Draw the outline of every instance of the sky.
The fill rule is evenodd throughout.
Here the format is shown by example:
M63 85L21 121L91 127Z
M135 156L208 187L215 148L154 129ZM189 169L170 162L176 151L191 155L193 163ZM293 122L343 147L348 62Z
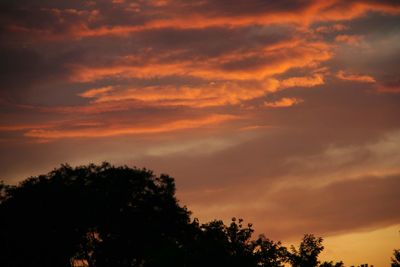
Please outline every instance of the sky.
M304 232L324 236L326 248L322 259L343 260L347 266L368 263L378 267L389 266L392 250L400 247L400 49L400 0L284 0L280 1L266 0L95 0L1 0L0 7L0 180L14 184L30 176L46 173L62 163L78 165L108 161L113 164L143 167L173 176L176 181L178 198L203 222L217 218L227 221L235 215L253 223L257 232L288 244L298 244Z

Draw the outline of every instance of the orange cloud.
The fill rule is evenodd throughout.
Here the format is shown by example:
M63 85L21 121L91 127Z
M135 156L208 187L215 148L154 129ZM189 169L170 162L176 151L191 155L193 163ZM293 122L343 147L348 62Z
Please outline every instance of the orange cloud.
M22 131L31 129L36 128L46 128L51 127L51 126L44 124L16 124L14 125L11 124L7 125L0 125L0 132L7 132L18 131Z
M267 107L272 108L276 108L289 107L297 104L303 102L303 100L294 98L287 98L285 97L273 102L264 102L264 106Z
M326 3L318 8L318 3L320 1L316 1L311 9L312 10L309 14L310 18L306 18L311 22L322 21L336 21L349 20L357 18L362 16L370 12L376 12L389 14L394 15L400 14L400 6L396 4L393 4L381 2L351 1L345 1L332 0L330 1L321 1Z
M156 86L136 88L130 88L122 90L116 90L107 94L94 94L93 97L96 98L92 104L96 104L117 102L124 102L129 104L129 100L139 101L147 105L164 106L179 106L202 107L228 105L238 104L243 101L257 98L262 96L269 92L273 92L277 90L279 83L276 79L267 79L258 86L249 87L232 82L224 82L212 83L203 87L180 87L180 88L168 86ZM91 93L93 89L81 94L86 95Z
M350 45L357 46L361 45L362 41L363 41L363 37L358 35L339 35L334 39L338 42L342 42Z
M187 59L177 63L166 63L156 59L152 59L152 63L141 65L130 65L124 62L118 62L112 66L89 67L83 66L70 66L73 70L73 74L70 79L75 82L87 82L99 80L111 77L116 78L150 78L168 76L188 76L197 77L208 80L260 80L273 75L283 73L292 68L307 67L315 67L321 62L328 60L332 57L331 46L325 43L319 42L312 42L308 43L300 42L293 43L282 43L277 46L267 47L250 51L246 53L240 52L228 53L221 56L195 61Z
M341 24L333 24L335 25L325 26L321 26L315 29L316 32L321 33L328 33L342 31L347 29L347 27L345 25Z
M32 13L37 16L45 15L52 18L51 22L44 25L29 25L30 21L22 21L18 19L7 21L4 28L13 33L22 31L33 37L31 41L37 41L39 35L41 40L46 38L52 40L76 38L78 39L90 37L107 36L126 36L135 32L157 30L169 28L178 29L201 29L215 27L227 27L232 28L245 27L251 25L269 25L273 24L292 25L303 28L317 22L331 22L349 20L363 16L369 12L376 12L394 15L400 14L400 8L398 3L394 3L374 1L346 1L342 0L306 1L292 6L288 4L260 5L251 1L244 10L239 8L227 12L226 7L217 4L213 1L197 1L183 4L179 1L140 1L136 3L128 3L130 1L114 0L115 9L124 15L119 19L118 14L104 9L109 7L94 3L97 9L91 10L63 9L40 7L38 14ZM128 14L138 16L139 22L123 18Z
M107 78L111 77L118 78L146 78L166 76L175 75L185 75L185 67L183 63L173 64L174 63L169 64L165 63L165 64L160 63L158 64L151 64L143 66L117 65L112 66L96 67L72 66L74 73L71 78L72 81L77 82L89 82Z
M5 132L24 131L38 129L50 129L59 127L63 125L67 125L72 124L77 127L84 126L98 126L102 125L102 123L93 121L81 120L74 120L76 121L68 120L58 120L56 121L50 121L39 123L20 124L16 124L0 125L0 132Z
M370 83L374 83L377 81L371 76L365 75L351 74L347 74L343 71L341 69L336 75L336 77L342 80L352 81L359 82Z
M103 95L112 90L113 90L113 87L111 86L106 86L108 87L95 88L91 89L80 94L78 95L85 98L94 98Z
M41 112L50 113L78 114L97 114L109 112L125 111L140 108L144 106L135 101L130 101L128 100L124 101L120 101L110 102L102 102L100 103L92 102L86 105L57 106L52 107L42 106L36 107L35 109Z
M400 93L400 80L396 81L393 81L385 82L381 84L378 85L377 90L378 92L385 93Z
M283 80L280 83L280 88L285 89L283 88L298 87L313 87L315 86L324 84L323 74L314 74L313 76L307 77L294 77Z
M349 1L327 0L325 1L310 1L310 3L293 10L278 9L278 10L271 9L251 14L243 13L232 14L232 16L228 16L223 12L216 10L212 14L202 13L198 13L195 8L191 9L185 9L185 5L181 6L177 5L165 10L172 14L174 18L162 19L156 18L141 25L127 25L110 27L106 25L95 28L85 26L72 33L78 37L86 37L108 35L126 35L134 32L148 30L165 28L188 29L226 26L231 27L241 27L251 25L288 24L308 25L315 22L326 21L340 21L353 19L364 15L368 12L378 12L390 14L400 14L400 7L396 5L392 5L387 3L355 1ZM168 5L163 4L154 6L167 7ZM204 3L205 7L209 5L206 0ZM214 9L211 4L210 9ZM159 1L161 4L165 1Z
M24 134L25 136L44 140L49 140L69 138L88 138L105 137L127 135L150 134L160 133L204 127L208 125L216 124L240 118L237 116L222 114L215 114L206 117L190 120L179 120L159 125L149 126L139 126L135 127L116 125L111 125L107 127L93 127L77 129L58 129L50 130L34 129L29 131Z
M198 86L157 86L118 88L110 86L91 89L81 93L80 96L93 99L89 106L71 107L59 107L56 111L67 113L94 113L130 109L133 105L133 101L140 105L171 106L186 106L198 108L214 106L235 105L245 101L261 97L268 93L292 87L310 87L324 84L323 74L319 73L303 77L294 77L280 81L272 76L283 73L293 68L308 68L315 69L322 62L332 58L331 48L327 43L317 42L308 43L298 40L294 40L290 42L282 42L258 49L254 49L246 52L232 52L215 57L193 62L193 60L186 59L176 63L165 63L155 58L148 61L152 62L140 66L128 64L130 61L137 62L137 57L129 58L125 57L114 65L105 67L70 66L74 69L71 80L75 82L90 82L110 78L135 78L148 79L167 76L198 77L210 83Z

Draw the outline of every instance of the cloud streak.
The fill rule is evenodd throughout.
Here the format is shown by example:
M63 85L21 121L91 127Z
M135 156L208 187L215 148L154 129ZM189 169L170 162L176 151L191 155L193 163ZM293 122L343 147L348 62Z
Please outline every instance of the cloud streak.
M273 102L264 102L264 106L267 107L274 108L289 107L297 104L302 102L301 100L294 98L283 98Z
M124 135L153 134L174 131L197 128L224 122L238 118L231 115L215 115L191 120L180 120L157 126L143 126L131 127L116 125L110 125L106 127L99 127L87 128L88 125L79 125L81 126L85 126L78 129L66 129L58 130L48 129L50 130L34 129L30 130L24 134L25 136L44 140L48 140L64 138L91 138L108 137Z
M336 75L336 77L342 80L359 82L366 83L374 83L376 82L374 78L368 75L349 74L347 74L343 71L339 71Z

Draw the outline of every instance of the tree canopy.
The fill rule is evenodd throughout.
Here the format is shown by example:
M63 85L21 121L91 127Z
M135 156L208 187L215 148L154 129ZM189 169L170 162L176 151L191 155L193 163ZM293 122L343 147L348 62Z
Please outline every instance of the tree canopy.
M150 170L124 167L114 167L107 163L98 166L91 165L74 168L64 165L48 174L30 178L24 181L18 186L9 186L4 188L0 208L1 219L0 226L2 259L9 266L69 266L75 258L83 258L92 266L141 266L144 262L156 266L156 260L163 261L164 265L178 258L174 255L180 253L190 228L189 213L186 208L179 205L175 197L175 181L167 175L155 176Z
M298 248L292 247L290 251L280 243L271 240L262 235L252 240L253 229L251 224L245 224L243 220L234 218L227 226L221 219L202 224L196 219L191 219L189 209L180 205L175 195L175 185L173 177L163 174L158 176L148 169L130 168L126 166L116 167L104 162L100 165L91 164L74 168L68 165L63 165L47 174L29 178L15 186L0 184L0 265L7 267L21 266L42 267L66 266L117 267L133 266L150 267L201 267L205 266L256 267L283 267L287 262L294 267L342 267L343 263L324 262L321 265L317 258L323 249L322 238L309 234L305 235Z

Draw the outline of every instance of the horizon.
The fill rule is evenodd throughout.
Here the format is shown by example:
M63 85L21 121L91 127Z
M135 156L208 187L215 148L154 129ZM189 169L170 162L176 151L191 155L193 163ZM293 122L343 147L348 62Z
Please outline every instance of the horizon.
M346 266L368 264L377 267L389 266L393 250L400 248L400 216L397 211L400 203L400 54L400 2L395 0L336 0L320 1L218 0L187 1L179 0L104 0L94 1L7 0L0 2L0 63L0 180L13 185L28 177L46 173L59 164L68 163L73 166L107 161L113 164L143 167L173 176L177 185L177 198L202 221L240 217L254 224L256 232L295 246L303 234L311 233L324 237L326 244L322 259L343 260Z

